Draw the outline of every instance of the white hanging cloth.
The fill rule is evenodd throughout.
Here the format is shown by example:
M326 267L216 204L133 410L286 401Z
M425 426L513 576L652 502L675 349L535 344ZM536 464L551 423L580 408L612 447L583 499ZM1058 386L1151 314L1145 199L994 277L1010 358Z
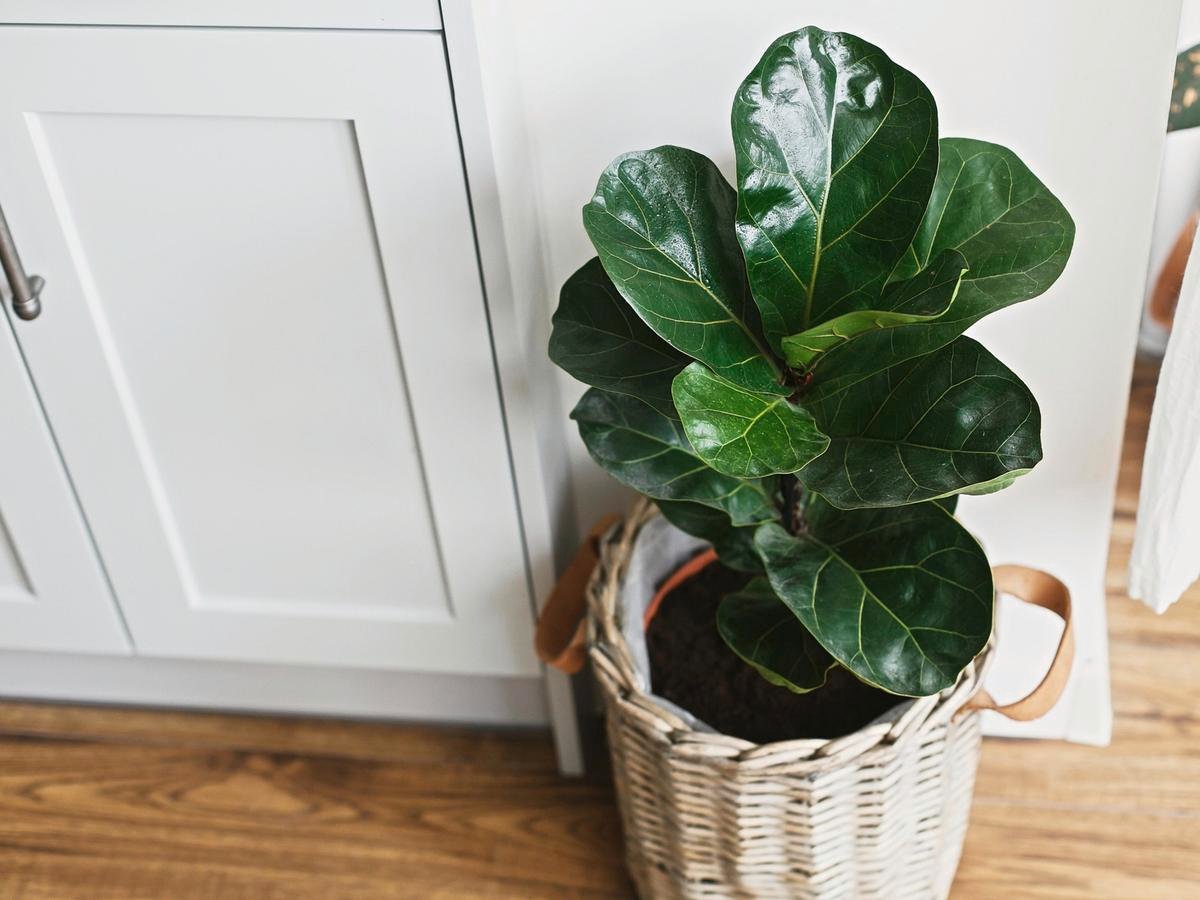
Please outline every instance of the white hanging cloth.
M1129 594L1161 614L1200 577L1200 254L1200 232L1192 244L1154 402L1145 457L1129 577Z

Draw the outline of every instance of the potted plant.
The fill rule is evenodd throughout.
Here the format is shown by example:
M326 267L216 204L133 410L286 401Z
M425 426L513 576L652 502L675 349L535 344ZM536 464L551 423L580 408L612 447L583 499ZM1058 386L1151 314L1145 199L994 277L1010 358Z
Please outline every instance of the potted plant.
M551 359L590 388L571 413L594 460L645 498L620 525L598 529L547 608L538 649L549 659L566 649L588 585L590 654L602 687L631 871L647 896L938 896L947 892L960 851L978 751L978 707L997 707L978 687L992 636L997 582L1068 617L1066 590L1049 575L1008 567L993 575L982 547L953 515L958 494L1000 491L1041 460L1039 405L1019 377L963 331L987 314L1044 292L1063 271L1075 229L1065 208L1010 149L976 139L939 137L934 97L917 77L860 37L808 27L775 40L742 83L732 105L736 190L708 158L671 145L620 156L604 171L582 217L597 254L564 284L550 343ZM1071 661L1068 626L1054 668L1034 696L1003 711L1026 718L1044 710L1061 688Z

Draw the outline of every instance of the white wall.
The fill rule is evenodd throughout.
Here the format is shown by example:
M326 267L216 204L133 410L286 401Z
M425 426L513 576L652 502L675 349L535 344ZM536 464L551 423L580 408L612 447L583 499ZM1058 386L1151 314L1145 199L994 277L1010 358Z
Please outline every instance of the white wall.
M1069 582L1079 607L1080 655L1073 698L1037 730L1092 741L1106 741L1109 727L1104 617L1104 575L1111 503L1148 249L1180 0L1101 5L1092 0L1012 0L1004 4L958 0L762 0L753 4L692 0L475 0L487 81L517 81L490 112L494 121L523 118L525 171L500 171L501 192L511 206L536 209L536 235L526 229L509 250L542 255L546 282L539 296L525 297L530 355L542 353L558 285L592 254L579 214L606 163L620 152L674 142L701 151L732 174L729 110L735 88L772 39L806 23L855 33L879 45L926 81L938 102L942 134L986 138L1012 147L1065 203L1077 222L1077 239L1071 264L1051 293L993 316L972 331L1029 382L1043 406L1045 462L999 496L963 499L962 517L980 534L994 562L1022 562L1050 569ZM571 428L566 436L579 525L625 503L623 493L591 463ZM1009 627L1006 658L1012 681L997 694L1036 682L1037 655L1054 636L1039 641L1020 623ZM582 388L560 374L557 383L564 418ZM515 187L532 172L532 188Z

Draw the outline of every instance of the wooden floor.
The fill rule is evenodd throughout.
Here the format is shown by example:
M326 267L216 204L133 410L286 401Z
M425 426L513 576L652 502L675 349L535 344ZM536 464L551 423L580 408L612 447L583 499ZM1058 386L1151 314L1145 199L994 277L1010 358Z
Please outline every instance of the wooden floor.
M557 778L549 738L541 733L495 733L325 721L167 713L8 703L0 705L0 898L254 898L576 898L629 896L621 865L617 816L605 780L570 781ZM965 855L954 893L955 898L1200 898L1200 590L1160 618L1124 597L1123 588L1154 371L1139 365L1117 506L1108 584L1116 729L1112 747L1101 749L1033 742L987 741Z

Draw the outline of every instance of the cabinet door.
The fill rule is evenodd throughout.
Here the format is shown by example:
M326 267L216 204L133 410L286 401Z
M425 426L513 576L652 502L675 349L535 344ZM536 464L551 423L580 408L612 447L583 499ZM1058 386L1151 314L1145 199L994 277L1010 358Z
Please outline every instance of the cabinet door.
M17 329L138 651L145 654L519 675L538 672L529 647L530 609L521 536L441 35L435 33L0 27L0 188L27 266L47 277L42 317Z
M5 314L0 314L0 549L0 647L7 649L77 651L128 654L128 643L109 590Z

